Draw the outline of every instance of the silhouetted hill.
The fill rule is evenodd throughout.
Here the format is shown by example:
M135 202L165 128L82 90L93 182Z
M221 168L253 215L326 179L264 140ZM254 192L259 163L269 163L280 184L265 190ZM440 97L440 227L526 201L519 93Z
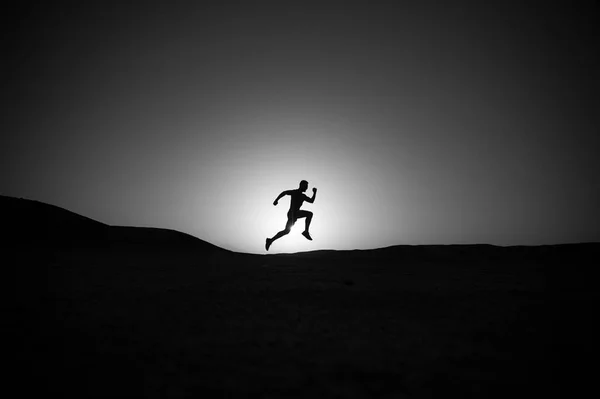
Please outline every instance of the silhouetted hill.
M108 226L57 207L31 201L0 197L4 251L8 241L17 246L13 259L3 260L0 293L0 330L2 334L5 392L18 391L20 396L73 398L140 397L150 398L247 397L342 398L431 398L582 397L595 387L595 369L589 363L598 357L595 313L599 302L596 273L600 252L598 243L511 247L477 245L395 246L370 250L338 251L329 250L290 254L255 255L229 252L173 230Z
M138 249L161 249L173 248L197 250L226 250L187 234L169 229L119 226L111 226L56 206L37 201L19 198L0 196L0 217L2 221L0 237L0 246L9 247L49 248L82 247L107 247L133 250Z
M56 206L32 200L0 196L0 217L2 221L1 228L2 243L19 244L24 245L47 242L53 245L61 243L99 239L104 236L107 225Z

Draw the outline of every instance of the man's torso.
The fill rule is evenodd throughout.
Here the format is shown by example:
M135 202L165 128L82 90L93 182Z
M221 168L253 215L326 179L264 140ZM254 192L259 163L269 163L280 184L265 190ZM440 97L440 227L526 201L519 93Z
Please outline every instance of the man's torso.
M299 190L295 190L291 191L291 197L289 213L295 213L299 210L303 203L305 199L305 195Z

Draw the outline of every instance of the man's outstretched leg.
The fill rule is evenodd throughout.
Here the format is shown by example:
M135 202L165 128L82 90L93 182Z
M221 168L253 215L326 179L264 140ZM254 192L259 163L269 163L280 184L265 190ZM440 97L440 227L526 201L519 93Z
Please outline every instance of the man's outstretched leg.
M291 227L293 226L293 221L289 220L288 221L285 228L285 229L279 232L272 238L267 238L266 240L265 247L267 251L268 251L273 242L278 239L286 235L291 231Z

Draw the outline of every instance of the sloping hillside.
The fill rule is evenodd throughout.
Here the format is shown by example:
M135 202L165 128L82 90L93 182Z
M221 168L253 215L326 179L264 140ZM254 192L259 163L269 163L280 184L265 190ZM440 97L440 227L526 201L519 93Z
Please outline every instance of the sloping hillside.
M121 248L131 250L169 248L173 249L218 250L222 249L190 235L169 229L120 226L110 226L56 206L31 200L0 196L1 240L0 245L4 247L56 248L103 247Z

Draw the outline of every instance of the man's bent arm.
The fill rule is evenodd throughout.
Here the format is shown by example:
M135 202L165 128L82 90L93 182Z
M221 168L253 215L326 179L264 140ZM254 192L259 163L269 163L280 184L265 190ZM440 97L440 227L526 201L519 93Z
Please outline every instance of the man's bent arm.
M278 200L282 198L284 196L290 193L288 192L290 191L285 191L281 193L280 193L278 197L275 199L274 204L277 204Z
M316 197L316 190L317 189L313 190L313 196L310 198L309 199L307 196L306 201L310 203L314 203L314 201Z

